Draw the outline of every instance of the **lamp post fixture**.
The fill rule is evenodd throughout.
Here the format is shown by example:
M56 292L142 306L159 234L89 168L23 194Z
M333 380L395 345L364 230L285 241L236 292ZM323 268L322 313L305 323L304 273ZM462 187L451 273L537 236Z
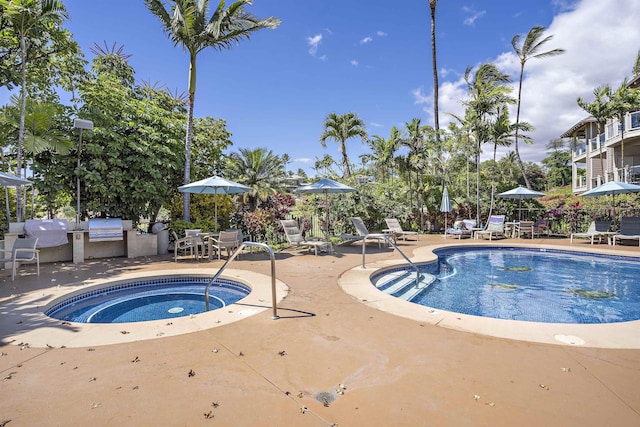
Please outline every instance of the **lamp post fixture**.
M84 129L93 130L94 126L92 121L79 119L74 119L74 128L80 129L78 150L77 155L77 185L76 189L77 197L76 222L76 229L80 229L80 169L81 161L82 139L82 134Z

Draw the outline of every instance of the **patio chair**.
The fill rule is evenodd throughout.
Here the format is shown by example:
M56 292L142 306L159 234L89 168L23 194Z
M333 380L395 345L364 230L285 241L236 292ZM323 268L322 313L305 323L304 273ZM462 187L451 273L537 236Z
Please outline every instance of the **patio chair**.
M182 238L178 238L177 234L173 230L172 233L174 240L174 261L177 262L180 256L184 256L187 255L194 258L198 261L198 244L195 236L189 236Z
M319 240L307 240L303 237L296 220L280 220L281 224L288 242L291 246L300 247L307 247L310 251L313 247L316 257L318 254L318 249L325 250L329 253L333 253L332 243Z
M494 237L506 237L504 227L505 219L505 215L492 215L487 222L485 229L476 231L475 236L475 240L482 236L488 235L490 241Z
M387 225L388 229L382 231L387 232L396 236L394 237L400 237L404 240L406 240L407 236L416 236L416 240L419 240L419 233L415 231L404 231L401 226L399 222L396 218L386 218L385 221Z
M344 239L350 240L353 242L361 240L366 240L366 238L370 239L378 242L379 248L382 246L382 243L388 244L387 238L394 238L394 234L380 233L370 233L367 228L363 221L360 217L350 217L351 220L358 234L356 235L342 234L340 237Z
M208 243L211 250L217 253L218 260L221 260L221 251L226 250L228 259L234 251L239 248L242 242L242 235L241 230L229 230L227 231L221 231L217 237L211 236L208 237L209 241ZM211 259L212 254L210 252L209 258Z
M602 237L606 236L615 235L616 233L609 231L611 227L611 222L599 220L600 221L592 221L587 231L585 232L572 233L570 236L570 243L572 244L574 238L586 238L590 240L590 244L594 245L593 244L596 237L597 237L600 244L602 240Z
M459 241L462 237L473 237L474 231L478 231L476 228L476 220L472 219L464 219L466 220L455 221L453 227L449 228L445 230L444 239L449 235L453 236L457 236Z
M537 219L533 226L533 235L541 236L544 234L550 237L550 233L549 224L548 220L542 219Z
M37 275L40 276L39 261L39 251L36 247L39 238L17 238L15 241L11 250L3 250L5 255L0 261L2 263L12 263L12 282L15 278L17 269L21 264L33 262L37 262ZM9 257L5 256L9 254Z
M207 255L206 250L208 245L206 243L203 238L208 233L203 233L201 229L185 229L185 237L194 237L196 242L198 252L198 256L202 255L203 256Z
M534 236L534 222L532 221L520 221L516 223L515 224L515 234L516 234L518 238L520 238L524 235L529 235L532 240Z
M613 244L615 247L616 241L629 241L638 240L638 246L640 246L640 217L628 216L630 217L622 217L620 225L620 233L612 236Z

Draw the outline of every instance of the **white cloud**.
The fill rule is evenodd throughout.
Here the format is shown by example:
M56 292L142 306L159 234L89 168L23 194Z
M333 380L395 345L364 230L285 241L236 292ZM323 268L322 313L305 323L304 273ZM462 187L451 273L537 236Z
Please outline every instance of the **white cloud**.
M303 158L297 158L293 159L293 162L308 163L314 162L312 161L314 160L310 158L306 158L302 157Z
M463 7L463 12L464 12L471 15L464 19L463 23L470 26L474 24L477 19L485 15L486 11L484 10L480 11L476 11L475 9L468 7L464 6L466 7Z
M377 33L376 34L381 37L386 37L388 34L385 32L381 31L377 31Z
M307 38L307 43L309 46L309 54L313 56L317 53L318 47L322 40L322 34L317 34L317 35L310 37Z
M383 127L383 125L376 122L370 122L369 124L370 126L378 128Z
M356 60L352 60L351 59L350 64L357 67L359 64L360 63Z
M318 58L319 60L323 61L327 61L328 59L327 55L325 54L324 54Z
M543 46L542 52L557 48L565 49L566 53L553 57L528 60L525 65L525 77L523 82L520 120L530 122L537 130L529 134L535 143L531 145L519 142L520 153L524 161L541 161L546 155L544 147L551 139L556 138L588 114L577 105L576 98L581 97L590 102L593 98L593 89L602 84L610 84L613 88L618 87L623 79L631 75L631 70L637 55L640 37L640 2L630 2L626 0L611 0L607 2L596 0L583 0L577 3L554 1L566 10L556 16L544 34L554 37ZM501 70L514 76L513 95L517 97L518 75L520 68L519 60L513 52L505 52L493 60ZM623 14L611 14L610 10L624 10ZM515 121L516 112L514 107L510 114ZM510 147L501 150L502 154L514 149ZM596 24L598 31L593 30Z
M370 36L368 36L364 38L360 41L360 44L365 44L369 43L374 39Z

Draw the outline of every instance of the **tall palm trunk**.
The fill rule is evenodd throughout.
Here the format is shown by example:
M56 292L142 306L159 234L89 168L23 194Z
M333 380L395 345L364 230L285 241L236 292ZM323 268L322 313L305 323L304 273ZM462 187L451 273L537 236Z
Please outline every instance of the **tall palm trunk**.
M20 43L21 49L21 88L20 92L21 102L21 111L20 115L19 128L17 152L17 156L16 175L21 178L22 174L22 157L25 129L26 107L27 100L26 77L27 47L25 37L21 37ZM16 186L16 221L20 223L23 217L22 208L22 195L21 186Z
M514 149L516 156L517 161L527 188L531 190L531 188L519 151L518 141L519 135L519 130L516 126L514 145ZM523 79L524 65L522 61L519 79L518 96L516 116L516 124L518 124L520 115L521 99L522 85Z
M476 157L477 180L476 185L476 218L477 224L480 224L480 183L480 142L478 142Z
M439 103L438 99L439 93L439 86L437 68L436 42L435 17L437 0L429 0L431 15L431 36L432 58L432 65L434 84L433 93L434 91L434 126L436 134L436 141L439 141Z
M195 100L196 82L196 54L191 52L190 57L189 84L189 97L188 116L185 143L185 159L184 184L190 184L191 154L191 146L193 135L193 120ZM183 192L183 219L186 223L190 221L190 192Z

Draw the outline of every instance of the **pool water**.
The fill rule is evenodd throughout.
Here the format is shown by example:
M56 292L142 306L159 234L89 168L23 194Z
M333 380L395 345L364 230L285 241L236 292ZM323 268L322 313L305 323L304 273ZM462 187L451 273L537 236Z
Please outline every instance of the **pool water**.
M205 299L205 288L210 278L202 277L184 277L168 279L149 279L127 282L94 290L63 300L47 310L44 314L57 319L73 322L92 323L122 323L177 318L206 312ZM219 309L240 300L249 294L250 289L243 284L219 278L209 289L209 310Z
M378 288L398 297L410 295L406 300L433 308L473 315L503 319L555 323L572 323L585 324L623 322L640 319L640 260L629 257L606 256L567 251L521 248L474 247L470 248L448 248L435 251L439 261L421 266L422 282L415 285L415 272L407 269L405 276L406 286L398 286L397 271L395 279L385 280L385 276L390 277L389 272L371 278Z

